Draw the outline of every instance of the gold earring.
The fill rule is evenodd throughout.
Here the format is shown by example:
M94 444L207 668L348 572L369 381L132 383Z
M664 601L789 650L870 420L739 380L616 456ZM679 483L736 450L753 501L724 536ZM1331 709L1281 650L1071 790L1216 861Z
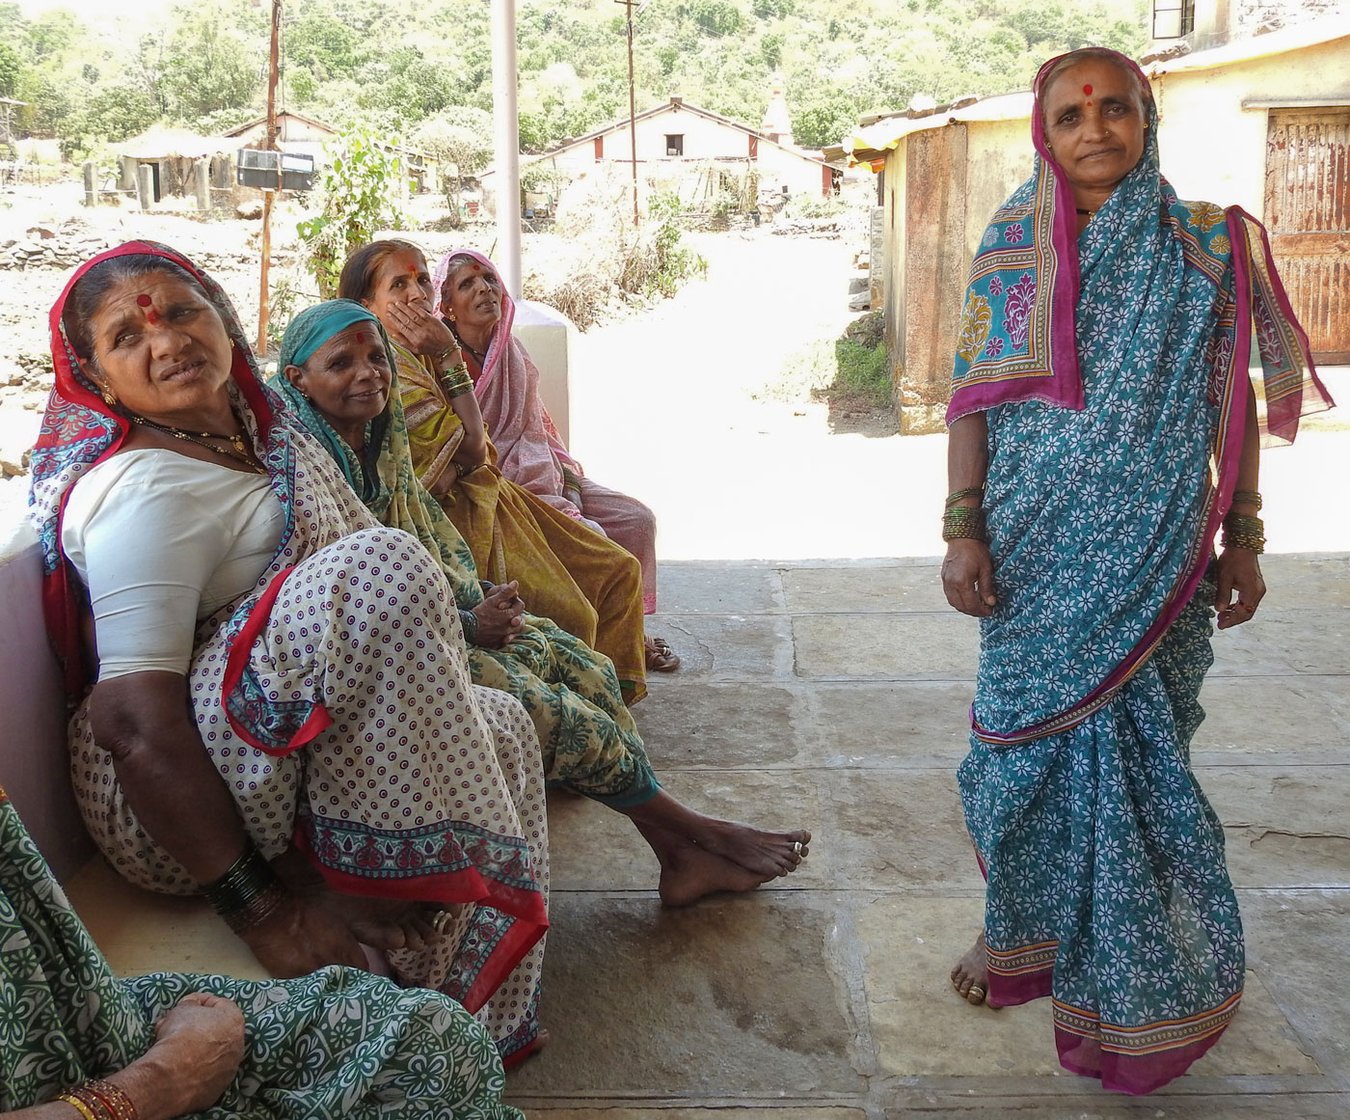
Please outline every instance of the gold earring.
M114 407L119 403L117 398L110 385L105 383L101 387L101 394L104 400L109 406Z

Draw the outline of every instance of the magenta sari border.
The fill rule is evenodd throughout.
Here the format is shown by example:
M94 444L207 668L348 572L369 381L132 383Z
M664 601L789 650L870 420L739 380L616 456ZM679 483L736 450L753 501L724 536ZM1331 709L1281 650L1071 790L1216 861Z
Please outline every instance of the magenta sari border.
M989 972L986 1002L991 1008L1017 1006L1052 996L1053 967L1010 976Z
M1150 1094L1184 1074L1220 1040L1238 1011L1242 995L1241 991L1213 1012L1215 1023L1212 1029L1194 1041L1144 1054L1135 1054L1101 1043L1100 1039L1079 1035L1056 1024L1054 1030L1056 1047L1061 1066L1074 1074L1099 1080L1104 1089L1138 1096Z

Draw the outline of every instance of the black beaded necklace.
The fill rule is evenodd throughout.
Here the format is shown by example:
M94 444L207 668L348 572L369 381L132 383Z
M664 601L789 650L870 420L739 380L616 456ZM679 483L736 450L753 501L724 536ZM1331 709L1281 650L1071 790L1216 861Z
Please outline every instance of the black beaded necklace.
M218 454L223 454L245 465L254 473L265 473L266 469L258 461L246 443L242 434L220 434L207 431L194 433L169 425L165 425L136 414L129 414L129 419L135 424L151 428L178 439L191 443ZM217 447L206 440L226 441L230 447Z

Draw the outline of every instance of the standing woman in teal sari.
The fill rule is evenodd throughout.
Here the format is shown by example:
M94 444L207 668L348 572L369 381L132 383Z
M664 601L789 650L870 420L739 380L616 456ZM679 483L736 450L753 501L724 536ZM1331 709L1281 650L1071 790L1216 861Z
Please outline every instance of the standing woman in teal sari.
M1225 867L1222 828L1189 769L1189 743L1204 714L1197 697L1211 656L1212 617L1221 629L1250 622L1264 596L1257 400L1247 374L1253 316L1264 370L1265 426L1272 437L1292 442L1301 413L1331 406L1272 266L1263 229L1240 209L1179 200L1158 169L1156 110L1146 78L1133 62L1112 51L1089 47L1046 63L1034 84L1035 173L995 214L973 263L958 340L951 405L943 589L954 608L981 619L981 649L969 753L958 773L968 828L987 882L984 932L952 972L953 985L969 1002L1006 1006L1050 995L1058 1055L1066 1068L1128 1093L1148 1093L1180 1075L1222 1035L1241 1000L1245 956L1237 902Z

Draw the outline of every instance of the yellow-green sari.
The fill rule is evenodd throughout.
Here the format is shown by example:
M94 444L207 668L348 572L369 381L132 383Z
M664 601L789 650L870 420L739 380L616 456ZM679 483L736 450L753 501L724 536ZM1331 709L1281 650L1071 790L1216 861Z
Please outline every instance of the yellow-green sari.
M502 476L496 465L496 452L489 439L489 463L456 482L439 502L468 545L480 574L495 583L518 580L521 597L535 614L546 616L611 659L630 704L646 694L641 570L636 558L621 547ZM420 482L429 489L446 468L463 437L462 426L437 375L396 342L393 347L413 466Z

